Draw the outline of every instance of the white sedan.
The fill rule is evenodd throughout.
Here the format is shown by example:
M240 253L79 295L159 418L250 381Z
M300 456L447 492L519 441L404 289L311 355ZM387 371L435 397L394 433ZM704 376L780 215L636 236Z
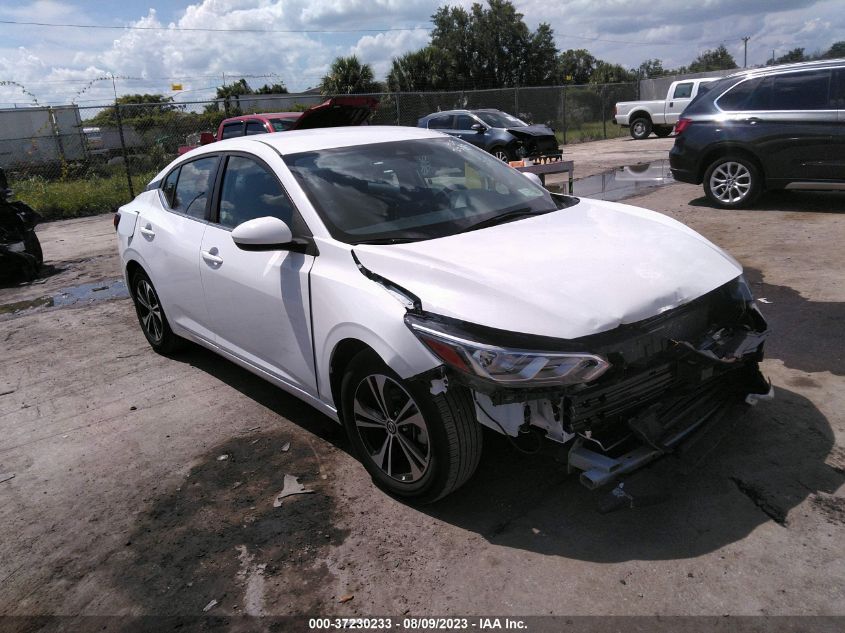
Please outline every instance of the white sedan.
M377 484L392 494L425 502L436 500L467 482L480 460L483 426L506 435L520 451L536 452L549 440L569 446L569 469L579 469L583 484L596 488L666 452L733 401L772 394L758 367L767 328L734 259L691 229L661 214L630 206L549 193L536 182L461 140L423 129L372 126L307 130L225 140L187 153L166 167L116 218L121 260L144 335L156 351L170 355L186 340L205 346L298 397L345 426L353 448Z

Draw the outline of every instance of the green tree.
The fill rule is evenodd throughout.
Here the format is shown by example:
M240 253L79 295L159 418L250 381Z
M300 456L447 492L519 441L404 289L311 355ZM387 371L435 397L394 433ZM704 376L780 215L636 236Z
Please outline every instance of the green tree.
M255 89L255 94L287 94L288 90L283 81L279 83L266 84L256 90Z
M407 53L392 60L391 68L387 76L387 89L392 92L407 91L427 91L444 90L449 88L449 69L447 56L442 50L433 46L428 46L417 51Z
M845 41L838 41L831 46L821 57L822 59L845 58Z
M637 70L638 74L641 79L645 79L654 78L670 74L670 72L663 68L662 60L654 58L656 59L648 59L640 64Z
M118 97L116 102L120 107L121 120L124 124L133 126L137 129L142 130L158 126L164 126L168 124L179 114L184 107L174 103L172 98L161 94L132 94ZM117 126L117 115L114 108L105 108L85 123L91 126Z
M556 78L558 83L573 83L579 85L588 83L599 61L585 49L569 49L559 54L556 60L557 68Z
M723 44L717 48L712 50L706 50L695 59L688 67L688 71L692 73L697 72L704 72L714 70L731 69L738 68L734 58L727 50Z
M773 60L768 60L765 65L771 65L793 63L806 61L810 59L810 58L804 54L805 48L796 48Z
M337 57L332 63L328 72L322 79L319 86L322 95L353 94L379 92L381 88L380 84L374 81L373 70L369 64L362 64L355 55L347 57Z
M449 87L468 88L507 87L517 85L551 84L555 76L555 49L552 29L546 24L541 24L535 32L530 32L522 17L509 0L488 0L487 8L476 2L467 10L461 7L442 6L432 17L433 25L431 45L446 55Z
M219 99L227 99L231 97L237 97L243 95L251 95L256 93L249 85L246 79L242 78L230 84L224 84L216 89L216 97Z
M635 74L618 64L612 64L598 59L595 69L590 78L590 83L597 84L620 83L630 82L635 80Z

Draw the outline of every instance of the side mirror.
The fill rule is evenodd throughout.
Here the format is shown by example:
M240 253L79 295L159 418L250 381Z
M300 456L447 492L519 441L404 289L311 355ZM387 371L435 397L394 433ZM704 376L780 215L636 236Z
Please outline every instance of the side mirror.
M481 133L486 132L487 128L483 125L479 123L476 123L471 126L471 129L477 131L475 132Z
M528 172L521 172L524 176L533 182L540 187L544 187L542 180L537 174Z
M205 145L215 142L216 138L214 134L210 132L202 132L200 135L200 145Z
M244 222L232 230L232 239L237 246L245 250L282 250L289 246L293 243L292 233L288 225L278 218L268 216L258 218Z

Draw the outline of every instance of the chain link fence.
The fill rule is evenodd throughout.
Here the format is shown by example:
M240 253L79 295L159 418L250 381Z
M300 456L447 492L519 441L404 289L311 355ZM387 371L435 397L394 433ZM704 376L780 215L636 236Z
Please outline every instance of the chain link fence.
M48 219L66 218L113 211L142 190L155 174L177 156L181 148L198 146L201 132L215 132L221 121L228 116L261 112L301 111L327 98L312 94L251 96L223 100L82 107L77 105L0 110L0 167L4 167L14 193ZM612 122L614 103L637 98L637 83L623 84L519 88L442 92L368 94L379 99L379 106L372 119L371 124L415 126L420 118L438 110L496 108L530 122L552 126L561 145L621 136L627 133Z

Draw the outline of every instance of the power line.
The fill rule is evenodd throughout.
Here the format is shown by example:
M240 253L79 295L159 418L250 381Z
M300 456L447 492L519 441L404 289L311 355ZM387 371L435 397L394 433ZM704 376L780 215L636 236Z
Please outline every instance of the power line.
M129 30L156 31L214 32L251 33L356 33L372 32L377 33L386 32L424 30L431 31L430 27L417 26L413 27L369 28L351 29L270 29L248 28L216 28L194 27L160 26L140 26L136 25L128 26L84 24L60 23L46 23L27 21L0 20L0 24L35 26L42 27L54 27L90 29Z

